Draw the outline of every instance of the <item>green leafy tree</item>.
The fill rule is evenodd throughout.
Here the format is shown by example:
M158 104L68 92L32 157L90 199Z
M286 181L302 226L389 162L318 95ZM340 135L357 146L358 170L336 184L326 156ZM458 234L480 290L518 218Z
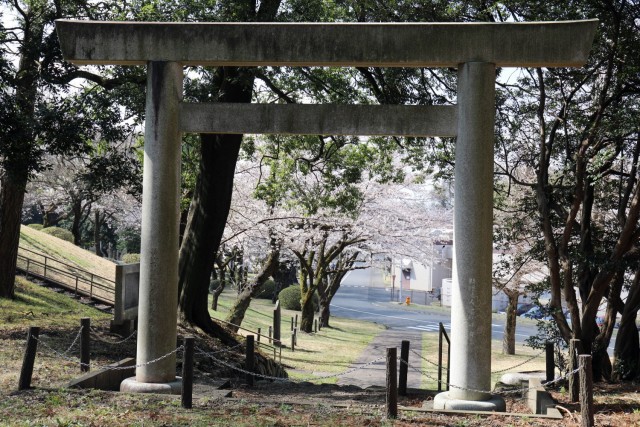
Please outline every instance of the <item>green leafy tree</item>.
M2 2L3 10L15 19L4 20L0 32L0 74L3 105L0 121L3 125L3 134L0 143L0 296L12 298L14 294L14 282L22 207L27 183L33 174L46 168L45 154L56 155L80 155L90 151L90 142L96 139L98 135L112 135L118 132L118 127L112 120L113 116L103 118L100 111L85 114L86 98L68 96L69 82L78 77L77 70L62 63L53 24L54 19L70 16L83 17L88 4L63 1L30 0L26 1ZM83 76L103 80L100 76L84 71Z
M573 337L581 339L582 351L594 355L594 378L611 377L611 368L607 349L618 313L622 315L626 325L618 331L614 363L624 366L622 377L638 376L638 353L636 320L637 307L628 305L621 299L621 291L626 287L632 296L638 283L627 280L637 271L638 219L640 212L640 193L637 176L638 158L638 132L637 119L640 34L638 30L639 6L634 2L611 2L579 1L569 7L563 2L532 3L528 2L506 2L502 5L503 17L518 21L597 18L601 21L588 65L581 69L526 69L505 81L499 95L498 174L503 180L506 197L514 197L513 187L521 188L518 210L527 214L534 227L528 229L532 255L545 262L549 268L550 311L556 322L560 335L566 342ZM605 323L598 328L595 316L604 297L607 304ZM570 310L571 325L564 318L562 304Z

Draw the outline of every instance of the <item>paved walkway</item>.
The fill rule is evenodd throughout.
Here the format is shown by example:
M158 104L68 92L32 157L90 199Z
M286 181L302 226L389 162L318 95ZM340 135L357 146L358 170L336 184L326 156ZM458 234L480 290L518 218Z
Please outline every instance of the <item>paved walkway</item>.
M349 369L362 367L367 364L377 359L381 359L370 365L339 377L337 383L339 385L355 385L364 388L372 386L379 386L384 387L386 384L386 349L390 347L397 347L397 354L400 358L400 348L402 340L410 340L409 365L407 383L408 388L420 388L420 374L410 367L414 366L419 369L421 362L416 355L411 350L421 353L421 347L422 333L417 331L412 331L386 330L377 335L356 361Z

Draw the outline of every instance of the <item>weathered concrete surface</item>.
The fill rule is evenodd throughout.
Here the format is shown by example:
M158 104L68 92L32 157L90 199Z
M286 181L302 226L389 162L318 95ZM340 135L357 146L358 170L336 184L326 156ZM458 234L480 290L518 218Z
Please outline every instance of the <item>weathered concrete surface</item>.
M491 62L499 66L541 67L580 66L586 63L598 20L555 22L516 23L171 23L83 21L57 20L56 26L65 60L79 65L92 64L144 65L148 61L177 61L185 65L236 66L267 65L286 66L456 67L463 62Z
M542 382L540 378L531 378L522 384L527 387L526 388L527 403L530 410L536 414L543 414L561 418L561 415L555 407L556 404L551 396L542 385Z
M141 382L136 379L136 377L131 377L124 380L120 385L120 392L139 393L170 394L177 395L182 393L182 381L180 377L174 377L174 380L167 382Z
M148 66L143 175L143 193L141 235L141 254L138 317L137 364L145 364L169 353L176 349L178 285L178 254L181 142L181 134L179 124L179 107L183 91L182 85L183 79L182 65L175 63L151 62ZM167 383L175 380L176 355L172 355L156 362L137 368L136 379L141 383Z
M103 390L118 391L122 381L134 374L135 370L135 359L131 358L127 358L107 366L120 369L113 369L101 370L89 372L82 376L71 381L68 386L70 388L81 388L86 389L90 388ZM128 366L131 369L121 369Z
M485 391L491 390L491 312L493 196L493 153L495 110L495 64L477 62L462 64L458 71L458 136L456 146L454 222L454 269L456 276L453 281L451 315L451 388L447 399L478 401L491 399L491 395Z
M503 398L499 396L490 396L489 399L483 400L464 400L453 398L451 392L455 389L451 389L450 391L437 394L434 398L433 403L433 408L443 410L476 411L498 412L502 412L506 411L506 404Z
M189 133L287 134L310 135L386 135L409 136L455 136L457 131L457 107L453 106L362 105L342 105L330 104L320 105L298 104L251 104L229 103L192 104L186 103L181 105L182 131Z

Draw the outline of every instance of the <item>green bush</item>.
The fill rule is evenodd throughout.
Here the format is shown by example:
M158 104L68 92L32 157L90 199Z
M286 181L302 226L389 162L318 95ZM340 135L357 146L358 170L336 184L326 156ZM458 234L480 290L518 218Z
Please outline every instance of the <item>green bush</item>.
M41 224L37 223L31 223L33 224L28 224L27 226L36 230L41 230L45 227Z
M273 293L275 289L275 281L272 279L267 279L264 284L263 284L260 292L256 297L256 298L265 299L271 299L273 295Z
M126 264L132 264L139 263L140 261L140 254L136 253L127 253L122 256L122 262Z
M56 227L47 227L40 230L45 233L66 241L73 243L74 241L74 237L72 233L68 230L62 228Z
M281 308L286 309L300 311L301 309L301 292L300 287L297 283L280 291L278 297L280 301ZM314 311L317 311L319 307L319 297L315 292L312 298L314 309Z

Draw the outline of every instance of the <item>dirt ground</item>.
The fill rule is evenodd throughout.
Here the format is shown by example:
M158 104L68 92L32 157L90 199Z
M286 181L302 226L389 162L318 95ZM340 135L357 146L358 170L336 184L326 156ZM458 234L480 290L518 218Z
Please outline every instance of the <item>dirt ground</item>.
M161 402L162 398L146 397L140 410L135 407L138 398L86 392L91 397L93 405L100 405L105 417L129 405L125 412L140 417L185 417L187 421L176 423L173 418L143 425L329 425L460 426L580 426L580 406L569 402L562 388L551 392L564 416L563 421L537 418L528 413L526 404L519 395L506 395L507 411L523 414L521 416L489 415L455 415L420 411L424 402L432 399L436 392L411 389L407 397L399 397L399 417L395 420L386 420L385 391L382 387L361 388L356 386L287 381L283 382L257 381L253 387L247 387L243 378L234 377L232 370L208 362L200 357L194 368L194 406L207 421L201 424L197 421L189 421L189 415L179 409L179 401L167 413L164 405L151 410L153 401ZM596 384L594 396L596 426L640 426L640 384L634 383L617 384ZM43 402L44 411L52 411L51 401L59 401L60 413L68 415L66 408L73 407L74 394L52 397L68 380L68 370L52 370L51 366L45 366L47 375L36 372L36 390L28 392L33 402ZM135 353L134 340L112 345L117 339L104 330L94 329L92 335L95 339L92 354L97 364L105 364ZM24 341L24 330L0 330L0 336L6 345L15 346L14 360L19 358ZM48 340L58 348L67 348L75 337L76 331L61 328L47 333ZM0 405L0 416L18 412L26 395L11 393L4 395L4 406ZM239 367L245 349L239 347L232 351L218 355L229 364ZM200 336L199 341L204 342L202 351L213 352L220 348L220 343ZM227 377L231 398L212 397ZM78 415L92 421L70 425L100 425L89 413ZM23 410L30 417L37 407L33 405ZM10 370L15 372L20 363L16 360L16 366ZM11 425L4 418L0 425ZM180 334L189 334L194 332L183 330ZM131 425L122 417L123 425Z

